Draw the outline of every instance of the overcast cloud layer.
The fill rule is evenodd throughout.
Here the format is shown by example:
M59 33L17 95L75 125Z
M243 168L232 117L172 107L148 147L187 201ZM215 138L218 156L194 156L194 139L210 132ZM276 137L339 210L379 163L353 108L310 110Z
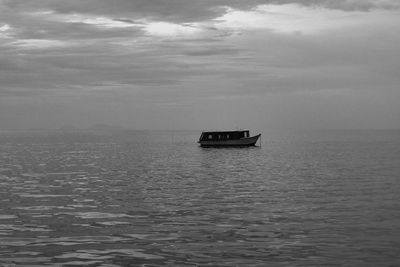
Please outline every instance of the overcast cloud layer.
M141 129L204 129L208 128L229 129L238 127L255 129L278 128L400 128L400 0L307 0L299 1L175 0L68 0L0 0L0 129L41 127L56 128L64 125L87 126L98 123L118 125Z

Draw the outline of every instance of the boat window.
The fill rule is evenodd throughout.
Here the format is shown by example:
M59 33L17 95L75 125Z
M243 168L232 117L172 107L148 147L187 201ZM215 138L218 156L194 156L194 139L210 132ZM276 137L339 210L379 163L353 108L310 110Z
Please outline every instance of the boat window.
M210 135L212 134L208 135L208 139L212 139L212 135Z
M226 137L227 137L228 140L230 137L228 133Z
M218 135L218 139L221 139L221 135Z

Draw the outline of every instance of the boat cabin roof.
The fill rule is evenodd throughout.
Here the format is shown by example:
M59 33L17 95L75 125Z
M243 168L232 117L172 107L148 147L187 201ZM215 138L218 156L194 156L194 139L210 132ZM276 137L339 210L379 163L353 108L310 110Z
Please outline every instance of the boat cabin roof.
M249 132L249 130L241 130L237 131L210 131L202 132L202 134L231 134L240 133Z

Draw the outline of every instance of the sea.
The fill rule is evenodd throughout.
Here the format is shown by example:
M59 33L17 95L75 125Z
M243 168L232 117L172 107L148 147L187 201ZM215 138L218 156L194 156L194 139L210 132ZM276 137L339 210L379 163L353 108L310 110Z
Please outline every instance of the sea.
M400 266L400 130L356 130L262 131L262 142L250 148L200 148L197 143L200 131L133 131L127 130L102 133L83 131L56 131L0 132L0 266L227 266Z

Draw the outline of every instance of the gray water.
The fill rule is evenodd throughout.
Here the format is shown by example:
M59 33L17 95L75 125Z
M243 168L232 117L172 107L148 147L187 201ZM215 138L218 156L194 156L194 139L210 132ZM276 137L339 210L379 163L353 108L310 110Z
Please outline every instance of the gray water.
M264 132L262 147L214 149L197 147L198 132L130 132L100 137L88 134L3 134L0 138L0 266L400 266L400 131L326 131L309 133L286 133Z

